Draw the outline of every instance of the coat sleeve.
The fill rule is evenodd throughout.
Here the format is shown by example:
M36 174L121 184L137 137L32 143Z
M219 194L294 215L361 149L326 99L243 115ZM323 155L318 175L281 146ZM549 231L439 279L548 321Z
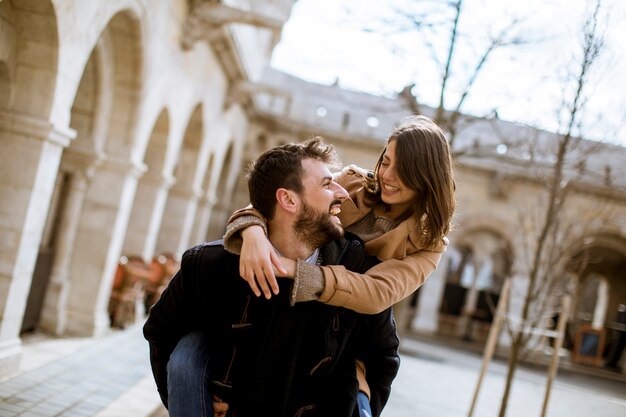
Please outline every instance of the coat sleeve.
M261 226L267 236L267 222L260 212L250 205L235 211L228 220L224 237L223 237L225 249L231 253L239 255L241 251L243 240L241 236L241 231L252 225L257 225Z
M348 271L345 267L338 265L327 266L321 267L324 274L324 290L320 296L319 301L329 305L340 306L365 314L374 314L379 313L410 295L422 285L430 274L435 270L443 253L426 250L421 250L406 256L404 259L389 259L371 268L363 274Z
M365 370L365 376L370 392L370 404L373 416L379 416L387 402L390 395L392 383L397 375L400 366L399 341L396 330L396 326L391 307L384 311L369 318L366 327L359 332L356 357L363 363Z
M144 337L149 343L151 366L159 394L164 405L168 407L167 388L167 366L170 356L180 339L193 329L198 327L197 319L199 315L194 313L194 295L199 293L194 287L192 279L195 266L195 250L189 249L183 256L180 269L170 281L167 287L163 292L161 298L151 308L146 322L143 328Z

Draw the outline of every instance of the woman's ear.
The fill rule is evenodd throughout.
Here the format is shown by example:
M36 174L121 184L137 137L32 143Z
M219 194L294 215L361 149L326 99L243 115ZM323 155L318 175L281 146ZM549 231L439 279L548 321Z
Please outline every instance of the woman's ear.
M297 211L298 203L298 197L295 192L284 188L279 188L276 193L277 204L284 210L290 213L294 213Z

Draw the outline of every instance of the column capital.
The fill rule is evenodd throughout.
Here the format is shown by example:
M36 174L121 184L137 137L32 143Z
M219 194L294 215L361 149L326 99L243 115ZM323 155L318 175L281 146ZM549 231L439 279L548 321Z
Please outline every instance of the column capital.
M142 162L135 162L120 156L107 154L104 157L100 167L101 169L123 174L129 174L137 178L141 178L146 171L147 173L147 165Z
M201 187L194 186L192 189L193 194L195 197L195 199L199 201L204 196L204 192Z
M56 126L46 119L37 118L26 114L13 112L0 111L0 129L20 135L26 136L30 138L54 143L62 147L67 147L77 134L75 130L68 127L62 127Z
M188 199L190 200L194 200L198 201L203 196L203 192L200 188L191 186L176 186L172 188L171 193Z
M143 175L141 180L142 182L168 190L176 183L176 178L170 174L159 173L155 173L150 171L148 171L146 175Z
M218 201L218 199L215 193L210 193L206 195L206 200L209 206L210 207L212 208L217 205Z
M105 154L103 152L85 148L73 147L67 149L63 155L62 168L85 177L88 181L92 179L98 169L102 164L106 158Z

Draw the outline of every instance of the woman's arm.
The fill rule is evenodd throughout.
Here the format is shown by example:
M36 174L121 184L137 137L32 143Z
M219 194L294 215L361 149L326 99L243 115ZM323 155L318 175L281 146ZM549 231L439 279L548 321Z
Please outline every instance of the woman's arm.
M279 276L287 276L295 278L291 297L292 303L316 300L331 305L344 307L364 314L377 314L410 295L424 283L426 279L436 268L442 256L442 251L421 250L408 255L403 259L389 259L368 270L365 274L354 273L341 266L328 266L320 267L301 262L297 263L278 257L266 238L264 230L259 227L248 227L260 220L256 216L254 221L246 226L246 239L242 240L239 236L240 231L227 233L225 237L225 248L228 235L232 238L235 234L245 245L241 250L240 273L258 297L262 293L269 299L272 293L277 294L278 290L274 271L270 265L284 264L285 268L279 272ZM267 261L258 270L258 251L265 252ZM235 229L230 223L228 228ZM245 209L250 213L253 209Z
M401 300L407 297L420 287L426 279L436 268L442 256L442 252L421 250L406 256L404 259L389 259L371 268L364 274L354 273L341 266L326 266L322 267L310 266L299 266L299 274L301 269L318 269L322 271L324 279L323 290L317 300L326 304L344 307L365 314L377 314ZM294 299L298 302L306 300L296 294Z
M275 276L294 276L295 272L290 273L285 268L280 258L267 238L267 229L266 222L262 215L249 204L247 207L236 211L229 219L224 237L224 246L227 251L240 255L240 275L248 284L256 296L263 294L268 300L272 294L278 294L279 287ZM293 268L293 263L286 266Z
M242 232L247 228L253 225L259 226L262 230L264 235L267 236L267 223L264 217L254 208L250 204L244 208L236 210L230 217L227 222L225 235L223 237L225 249L231 253L238 255L240 255L243 243Z

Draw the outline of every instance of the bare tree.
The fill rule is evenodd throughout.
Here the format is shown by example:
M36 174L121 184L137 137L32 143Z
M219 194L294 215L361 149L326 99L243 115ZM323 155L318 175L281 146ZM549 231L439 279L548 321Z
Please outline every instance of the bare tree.
M463 106L470 96L479 77L496 51L508 47L521 45L531 41L517 34L522 18L511 16L499 29L495 25L484 29L489 32L486 41L479 42L475 35L463 29L464 0L412 0L397 6L391 6L392 15L379 19L369 26L365 26L365 30L390 35L411 32L418 33L428 52L431 62L438 70L439 75L438 92L438 100L433 118L435 122L447 131L450 144L454 145L462 120L466 123L471 123L475 118L462 118ZM417 82L407 86L399 93L399 97L404 98L414 113L422 113L417 96L422 85ZM464 65L460 65L461 57L459 53L462 48L464 52ZM473 48L473 57L467 59L467 52ZM447 39L447 43L441 43L439 39Z
M498 49L508 46L519 45L525 42L515 33L515 29L521 20L513 18L506 26L490 37L490 40L483 50L478 53L474 65L467 74L460 95L454 104L450 105L446 102L449 81L453 75L451 71L452 63L454 59L459 35L459 21L462 14L463 0L449 3L454 10L454 17L450 32L450 40L442 73L438 105L434 121L448 131L450 144L452 147L455 140L463 104L471 93L473 87L481 72L494 52Z
M511 342L508 358L508 370L499 413L500 417L505 417L516 368L534 334L529 330L538 327L552 309L555 294L572 284L564 278L572 275L572 261L581 250L580 246L572 245L572 242L580 242L587 231L580 217L568 219L566 209L574 185L581 170L569 169L593 150L593 146L583 151L580 138L580 121L585 108L590 73L604 47L603 37L598 28L601 0L597 0L584 22L582 30L582 53L576 66L577 72L565 91L571 91L571 97L564 100L566 118L563 131L557 138L554 156L549 163L542 164L538 171L544 175L543 181L546 185L546 192L540 195L540 201L533 204L534 208L520 214L520 229L523 239L522 255L528 270L523 273L528 279L527 285L522 294L522 306L519 318L514 322L508 320L507 327ZM598 219L607 219L611 216L600 205L589 210L588 216ZM577 269L583 268L588 261L579 255Z

